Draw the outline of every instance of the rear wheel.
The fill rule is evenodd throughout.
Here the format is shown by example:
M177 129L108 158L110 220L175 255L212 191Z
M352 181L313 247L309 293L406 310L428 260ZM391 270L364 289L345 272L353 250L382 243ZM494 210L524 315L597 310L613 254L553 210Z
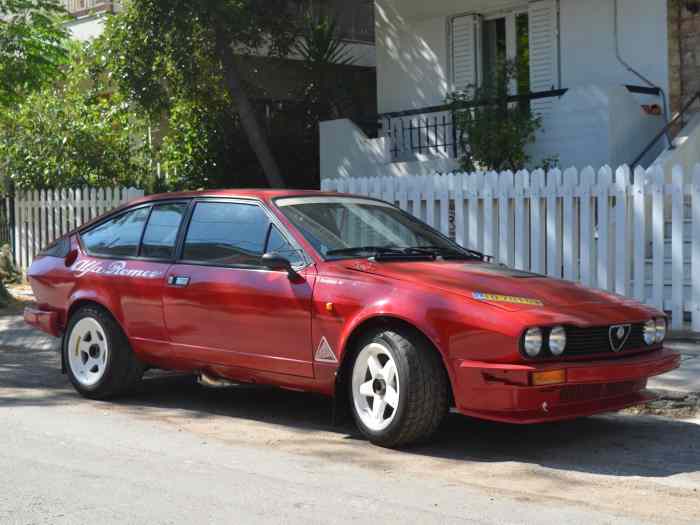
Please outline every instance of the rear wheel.
M392 330L381 330L368 335L361 343L353 364L350 385L351 408L359 429L373 443L388 447L399 447L428 439L438 428L448 410L448 380L439 354L419 335Z
M137 385L143 375L144 367L135 357L124 333L110 314L98 306L83 306L70 318L63 345L63 356L69 378L78 392L85 397L93 399L104 399L125 393Z

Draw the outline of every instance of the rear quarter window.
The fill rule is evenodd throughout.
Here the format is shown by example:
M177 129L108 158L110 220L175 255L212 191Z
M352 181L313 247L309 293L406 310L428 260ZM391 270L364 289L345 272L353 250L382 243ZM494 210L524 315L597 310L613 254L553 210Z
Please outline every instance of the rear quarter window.
M41 256L63 258L67 256L70 250L70 243L69 239L65 238L61 238L56 241L45 248L38 254Z
M122 214L95 227L81 234L81 239L85 248L90 255L94 255L110 257L133 257L138 255L139 246L144 227L149 215L150 207L143 207Z

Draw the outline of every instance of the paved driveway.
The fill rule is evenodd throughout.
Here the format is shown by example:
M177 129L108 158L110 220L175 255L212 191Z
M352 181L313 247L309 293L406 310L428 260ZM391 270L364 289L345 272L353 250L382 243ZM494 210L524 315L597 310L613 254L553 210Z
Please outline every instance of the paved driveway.
M540 426L513 427L451 416L431 445L400 452L379 449L358 438L352 426L330 427L331 407L327 400L311 395L259 388L204 390L187 377L151 376L136 395L110 404L80 400L59 371L59 360L50 340L24 330L18 321L0 318L0 496L0 523L323 523L332 522L459 523L700 523L700 422L641 416L613 415Z

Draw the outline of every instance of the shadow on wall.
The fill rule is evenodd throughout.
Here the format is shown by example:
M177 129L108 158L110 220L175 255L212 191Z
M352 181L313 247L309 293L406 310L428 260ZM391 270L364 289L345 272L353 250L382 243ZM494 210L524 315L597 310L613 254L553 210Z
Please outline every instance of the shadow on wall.
M443 103L448 92L447 61L447 42L443 36L445 32L445 17L439 17L428 19L405 19L396 6L400 0L378 0L376 4L377 52L378 83L380 112L397 111L417 108ZM437 35L433 40L441 44L430 43L420 35Z

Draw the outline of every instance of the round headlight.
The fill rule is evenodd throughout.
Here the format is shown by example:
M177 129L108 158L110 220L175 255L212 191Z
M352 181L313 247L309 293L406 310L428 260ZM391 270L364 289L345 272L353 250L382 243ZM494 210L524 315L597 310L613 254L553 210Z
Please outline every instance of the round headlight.
M524 339L524 349L526 353L529 357L537 357L540 353L542 348L543 342L543 336L541 328L534 327L536 328L531 328L526 331Z
M566 347L567 340L566 331L563 326L557 326L551 330L549 337L549 348L551 352L554 356L560 356L563 354Z
M661 343L665 340L667 329L667 324L666 319L662 318L658 318L655 323L656 329L655 327L656 333L656 342Z
M648 345L654 344L656 340L656 323L654 320L650 320L645 323L643 331L644 342Z

